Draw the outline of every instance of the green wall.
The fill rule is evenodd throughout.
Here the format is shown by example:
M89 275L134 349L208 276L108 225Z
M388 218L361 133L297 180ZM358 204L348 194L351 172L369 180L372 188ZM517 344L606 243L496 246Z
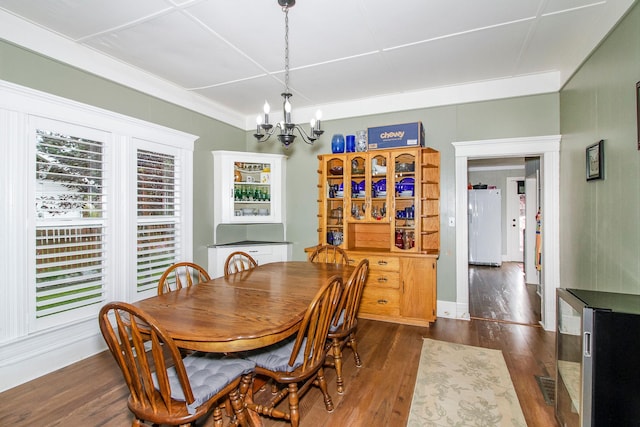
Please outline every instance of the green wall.
M455 216L454 153L452 142L457 141L559 134L559 94L541 95L431 108L329 121L324 121L325 136L311 148L299 140L287 153L290 159L287 165L287 239L294 243L294 259L304 259L303 248L316 244L317 154L329 152L332 133L348 134L372 126L419 121L424 123L427 144L441 152L441 254L438 264L438 300L456 301L455 252L455 227L447 227L447 218ZM203 265L207 263L206 246L212 242L213 224L212 180L213 176L211 150L282 152L280 145L273 142L256 144L251 132L246 132L186 109L144 94L10 44L0 41L0 79L47 92L173 128L199 136L195 144L194 163L194 260ZM260 232L251 230L248 237L259 238ZM257 111L261 107L257 100Z
M562 135L560 178L560 244L561 286L640 294L640 163L640 153L637 142L636 103L635 85L640 79L640 7L636 4L627 15L564 87L560 94L561 131ZM604 139L605 165L605 180L585 182L585 147Z

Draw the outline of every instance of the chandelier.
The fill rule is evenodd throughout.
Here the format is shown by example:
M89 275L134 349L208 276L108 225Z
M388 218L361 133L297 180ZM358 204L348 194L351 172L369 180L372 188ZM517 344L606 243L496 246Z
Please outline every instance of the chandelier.
M294 142L295 138L294 131L297 130L299 134L307 144L313 144L324 132L321 128L321 111L316 112L316 118L310 120L310 131L309 135L300 125L291 122L291 110L292 108L290 100L292 94L289 88L289 41L288 34L289 30L288 19L288 15L289 9L295 5L295 0L277 0L285 15L285 90L281 95L283 98L283 114L284 120L276 124L275 126L269 123L269 117L270 107L266 100L263 108L264 116L258 115L256 131L254 135L258 142L265 142L279 129L278 138L286 149Z

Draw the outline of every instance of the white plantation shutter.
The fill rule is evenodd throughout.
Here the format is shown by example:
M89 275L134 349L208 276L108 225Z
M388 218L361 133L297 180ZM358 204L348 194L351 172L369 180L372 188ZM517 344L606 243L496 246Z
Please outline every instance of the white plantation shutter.
M103 302L105 290L105 257L107 242L106 214L104 201L105 175L103 143L82 138L39 129L36 133L36 248L36 319L70 310Z
M156 288L160 277L166 269L180 258L182 230L181 217L181 192L182 188L180 180L181 173L179 157L171 154L138 149L137 154L137 292Z

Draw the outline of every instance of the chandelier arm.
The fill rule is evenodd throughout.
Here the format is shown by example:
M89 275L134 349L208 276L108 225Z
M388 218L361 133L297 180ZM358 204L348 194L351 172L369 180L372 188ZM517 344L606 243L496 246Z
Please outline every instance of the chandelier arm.
M310 145L313 145L315 141L318 138L308 135L305 131L300 125L296 124L295 127L298 131L304 142Z
M270 138L275 132L277 128L281 128L279 123L274 126L268 125L261 125L261 129L265 132L263 133L255 133L254 136L259 143L268 141Z

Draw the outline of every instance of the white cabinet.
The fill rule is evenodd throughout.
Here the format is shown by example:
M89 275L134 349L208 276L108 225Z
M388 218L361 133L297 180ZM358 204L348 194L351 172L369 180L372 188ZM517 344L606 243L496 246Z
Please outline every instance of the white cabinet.
M289 261L292 257L292 244L287 242L278 243L246 242L238 242L237 244L215 245L208 246L208 272L211 278L220 277L224 275L224 264L227 258L232 252L241 251L248 253L257 261L258 265L281 261Z
M254 153L226 151L213 151L214 167L214 224L248 224L271 223L285 223L284 191L286 166L286 156L277 154Z

